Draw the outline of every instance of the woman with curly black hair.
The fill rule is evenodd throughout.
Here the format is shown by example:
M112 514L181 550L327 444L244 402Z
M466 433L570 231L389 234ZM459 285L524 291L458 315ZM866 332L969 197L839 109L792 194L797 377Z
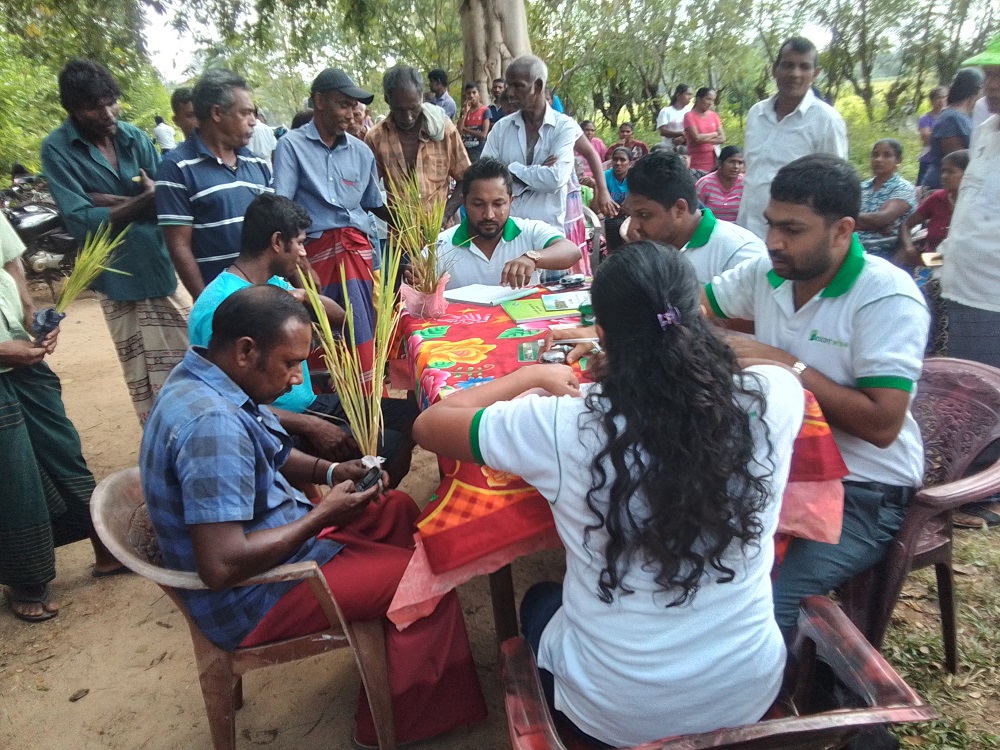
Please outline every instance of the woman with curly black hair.
M760 719L779 692L786 647L774 619L769 576L773 560L772 538L803 408L803 390L791 371L767 364L741 369L734 354L700 315L699 290L692 267L672 248L640 241L607 258L595 274L591 297L604 355L594 369L596 383L581 388L569 366L534 364L488 384L451 394L417 419L413 434L421 445L438 453L521 475L549 501L567 555L564 584L544 583L530 589L521 607L522 630L534 649L550 701L583 735L614 746L633 745L664 737L748 723ZM543 395L518 395L539 388Z

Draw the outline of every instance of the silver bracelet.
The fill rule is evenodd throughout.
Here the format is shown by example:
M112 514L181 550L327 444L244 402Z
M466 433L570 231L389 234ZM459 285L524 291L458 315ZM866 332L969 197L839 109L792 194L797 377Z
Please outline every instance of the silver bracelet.
M328 468L326 474L326 483L329 487L333 485L333 473L336 467L340 465L340 464L336 462L332 462Z

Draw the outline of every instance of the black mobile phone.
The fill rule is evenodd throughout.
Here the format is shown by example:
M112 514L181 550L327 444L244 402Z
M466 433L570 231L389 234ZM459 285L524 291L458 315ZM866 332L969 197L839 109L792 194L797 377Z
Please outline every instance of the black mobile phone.
M380 467L373 467L359 480L355 482L354 488L354 492L358 493L363 492L378 484L381 478L382 471Z

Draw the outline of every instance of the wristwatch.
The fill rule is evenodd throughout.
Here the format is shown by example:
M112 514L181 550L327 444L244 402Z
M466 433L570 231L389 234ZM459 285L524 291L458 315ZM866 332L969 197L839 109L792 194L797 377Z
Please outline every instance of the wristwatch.
M527 257L537 264L537 262L541 259L542 255L540 251L534 250L528 250L522 254Z
M798 360L792 365L792 369L800 378L803 373L808 367L803 361Z

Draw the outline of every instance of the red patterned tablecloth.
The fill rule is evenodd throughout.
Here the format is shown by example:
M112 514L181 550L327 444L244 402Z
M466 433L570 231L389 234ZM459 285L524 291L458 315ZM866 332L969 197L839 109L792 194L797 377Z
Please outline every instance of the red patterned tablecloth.
M400 629L431 612L442 595L475 576L494 572L518 557L542 549L560 545L547 501L520 477L472 464L439 458L444 479L417 522L416 551L387 614ZM452 392L505 375L526 363L518 360L519 344L541 339L551 324L580 322L578 316L518 325L500 308L451 304L445 317L430 321L412 318L404 313L401 328L407 354L409 384L414 384L421 409ZM839 507L842 516L842 486L839 480L848 473L814 397L807 393L806 417L796 442L785 503ZM833 520L826 511L822 523L828 528L834 521L839 529L840 516Z

